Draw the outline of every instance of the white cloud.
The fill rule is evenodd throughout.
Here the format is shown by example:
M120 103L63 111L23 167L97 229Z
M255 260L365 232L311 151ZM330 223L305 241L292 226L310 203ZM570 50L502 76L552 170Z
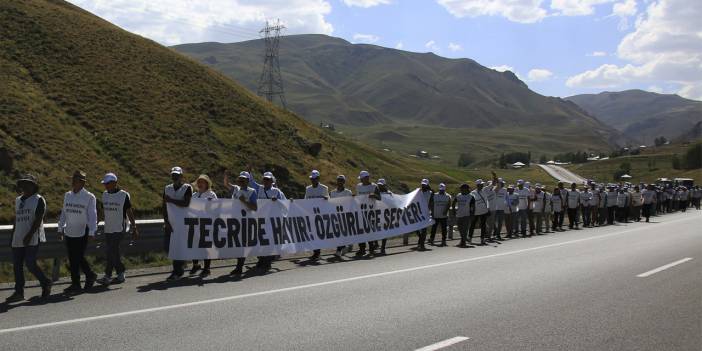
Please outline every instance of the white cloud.
M463 50L462 46L459 44L454 43L450 42L448 45L448 48L449 50L454 52Z
M551 9L556 10L556 13L560 15L571 16L580 16L589 15L593 14L595 10L595 6L614 1L615 0L551 0Z
M425 42L425 47L429 49L434 52L438 52L439 50L439 48L434 40L431 40L426 43Z
M702 2L679 0L659 0L651 3L637 22L634 31L625 36L620 43L617 50L617 57L630 62L623 65L605 64L595 69L583 72L568 79L566 83L568 87L586 87L605 88L618 87L631 83L658 83L663 82L676 85L680 88L677 93L682 96L695 99L702 99L702 33L699 26L699 20L702 16Z
M353 6L365 8L373 7L379 5L388 4L392 1L388 0L343 0L344 4L345 4L350 7Z
M602 57L607 56L607 53L603 51L595 51L590 54L587 54L587 56L594 57Z
M637 13L637 4L636 0L625 0L625 1L613 4L612 16L616 16L620 18L618 29L622 31L629 29L629 18Z
M396 43L395 48L396 49L400 50L403 49L404 45L402 41Z
M526 23L532 23L540 21L547 15L547 11L541 7L543 0L437 0L437 3L444 7L449 13L456 17L500 16L504 17L513 22Z
M372 34L363 34L357 33L353 35L353 41L356 43L376 43L381 38L377 36Z
M550 79L553 75L553 74L550 70L541 68L536 68L530 70L527 75L529 81L537 82L542 81L544 81Z
M501 72L510 71L514 72L514 68L512 66L504 65L498 65L500 66L495 66L489 67L492 69Z
M268 19L280 19L287 28L285 34L308 33L332 34L333 26L325 18L331 11L331 6L327 0L293 0L285 1L285 6L281 6L281 0L271 0L250 1L244 0L209 0L187 1L157 0L68 0L72 3L128 30L166 45L195 42L211 41L230 42L259 38L258 32Z

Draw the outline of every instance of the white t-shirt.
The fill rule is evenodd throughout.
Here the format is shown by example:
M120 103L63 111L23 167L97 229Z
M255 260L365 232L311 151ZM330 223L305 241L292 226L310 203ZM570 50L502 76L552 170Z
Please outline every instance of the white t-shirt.
M46 212L46 203L43 197L37 194L34 194L23 200L21 196L16 198L15 207L15 229L13 233L11 246L16 248L19 247L25 247L23 240L25 236L30 229L36 218L37 207L42 204L44 209L42 215ZM46 242L43 219L37 229L33 234L29 244L29 246L36 246L40 242Z
M104 233L119 233L129 231L129 222L127 221L126 214L124 210L125 205L128 201L131 202L129 193L121 189L113 193L106 191L103 192L102 197L102 204L104 216Z
M496 209L496 205L497 205L495 201L496 199L496 194L492 187L485 187L483 190L483 194L485 197L488 203L489 209L491 211L495 211Z
M217 199L217 195L212 190L208 190L202 193L201 193L198 191L197 191L192 194L192 198L209 199Z
M81 237L87 234L94 237L97 227L97 218L96 201L95 196L84 188L76 193L72 191L65 193L62 210L58 225L58 231L69 237Z
M460 193L455 196L456 202L456 217L460 218L463 217L468 217L470 214L470 202L472 198L471 193L465 194Z
M530 189L524 188L520 189L515 189L514 193L518 196L519 200L518 209L521 210L527 210L528 208L528 204L529 198L531 194L529 190Z
M506 189L504 188L500 188L495 190L495 205L494 209L497 211L504 211L506 206L506 198L508 193Z
M339 192L338 188L333 190L329 193L330 198L349 197L353 196L352 191L346 188L340 191Z
M541 193L534 193L533 197L532 208L536 213L540 213L544 212L545 197L545 193L543 192L539 192Z
M434 194L433 203L433 218L447 218L447 210L449 209L451 202L451 194L438 192Z
M588 190L580 192L580 204L585 207L589 207L590 205L591 200L593 196L593 194Z
M377 189L377 185L374 183L370 183L367 185L361 184L363 183L358 183L356 186L356 196L370 195L371 194L375 193Z
M567 200L567 204L568 208L572 209L577 208L579 203L580 203L580 192L576 189L574 190L567 190L566 196Z
M476 190L471 191L471 195L474 199L475 203L475 210L474 214L477 215L482 215L488 213L489 210L486 196L480 191L478 189L474 189Z
M320 183L315 187L311 185L307 186L306 189L304 198L306 199L321 198L329 198L329 194L327 186Z
M519 210L519 195L513 192L512 194L507 193L505 201L506 206L504 212L506 214L510 214L517 213Z
M656 191L652 190L645 189L642 193L643 201L644 204L651 204L655 202L656 200Z
M563 200L562 196L559 195L561 194L553 194L551 197L551 201L553 212L562 212L563 210Z
M634 206L641 206L642 204L642 194L643 193L634 191L634 192L631 193L631 205Z

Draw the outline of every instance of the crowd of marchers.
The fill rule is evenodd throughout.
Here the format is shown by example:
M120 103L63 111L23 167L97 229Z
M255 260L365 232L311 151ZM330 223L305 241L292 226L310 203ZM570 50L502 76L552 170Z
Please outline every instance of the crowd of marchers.
M589 181L583 184L559 184L551 188L519 179L512 185L493 172L490 180L476 179L472 186L467 182L460 185L458 193L451 196L442 182L434 191L428 179L421 179L419 192L433 219L432 226L417 231L417 251L427 251L426 245L446 246L456 226L460 239L457 246L465 248L501 242L506 239L526 238L565 230L566 218L569 230L645 220L649 222L651 216L694 208L700 210L702 190L699 186L689 188L667 184L606 184ZM65 193L58 225L59 240L65 241L70 271L71 284L64 290L64 294L77 294L90 289L97 283L103 286L125 282L125 267L121 260L120 243L127 234L134 240L139 240L139 231L135 221L130 194L119 187L117 174L106 173L101 181L105 189L99 202L85 187L88 176L82 171L75 171L72 177L71 189ZM39 246L45 241L44 216L47 210L46 200L39 194L39 182L35 176L28 174L17 180L18 197L15 202L15 214L11 244L15 281L14 293L5 300L9 303L23 301L25 288L24 266L36 277L41 287L41 299L51 295L52 282L37 265ZM186 182L182 167L173 167L170 172L172 183L165 186L163 194L164 248L168 252L172 231L168 219L167 204L188 208L192 198L217 199L211 179L203 173L192 183ZM320 182L321 172L312 170L304 198L367 197L376 201L393 194L384 178L373 182L369 171L361 171L354 189L347 188L345 175L338 175L334 186L330 188ZM259 201L288 200L277 184L273 173L265 171L259 184L249 171L241 171L232 184L227 171L223 179L228 196L255 212ZM101 232L104 237L105 272L99 279L85 257L86 249L98 232L98 221L104 221ZM387 238L379 242L358 243L354 257L369 257L386 255ZM210 275L211 260L195 261L190 264L189 276L203 279ZM269 271L277 256L259 257L250 274L264 274ZM185 277L186 261L173 260L168 282ZM342 260L345 255L354 250L353 246L336 247L331 260ZM239 258L230 276L241 277L246 258ZM315 250L308 259L315 262L321 258L321 250ZM479 242L473 242L476 229L480 231ZM81 287L81 273L86 277ZM437 232L442 235L437 242Z

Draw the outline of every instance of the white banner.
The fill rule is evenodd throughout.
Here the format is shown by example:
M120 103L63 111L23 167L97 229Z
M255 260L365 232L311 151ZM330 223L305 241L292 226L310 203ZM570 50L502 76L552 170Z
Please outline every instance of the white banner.
M229 199L208 200L204 199L192 199L189 207L178 207L169 203L167 208L169 221L173 230L170 242L169 258L178 260L201 259L216 259L254 256L283 255L372 241L412 232L434 223L418 190L406 195L383 195L381 200L370 199L366 196L329 199L285 200L258 200L258 211L249 211L239 200Z

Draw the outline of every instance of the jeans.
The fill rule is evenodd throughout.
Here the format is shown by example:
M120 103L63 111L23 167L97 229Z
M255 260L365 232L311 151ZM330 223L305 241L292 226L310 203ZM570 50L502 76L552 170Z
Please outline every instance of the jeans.
M534 211L536 212L533 212L533 217L532 217L535 222L536 225L535 228L536 233L542 233L543 229L543 213Z
M607 207L607 223L611 225L614 224L615 214L617 207L613 206L609 206L611 207Z
M568 208L567 211L569 222L569 228L576 228L578 227L577 208Z
M15 291L19 293L23 293L25 285L24 270L25 265L31 273L35 276L42 286L50 284L51 282L43 273L37 264L36 260L39 246L35 245L36 246L16 247L12 248L13 265L15 281Z
M105 269L105 273L108 277L112 275L114 269L118 275L124 273L125 267L121 261L120 248L120 243L124 235L124 232L120 232L118 233L105 233L106 264Z
M86 234L81 237L74 237L64 236L67 248L72 284L76 285L80 284L80 274L81 270L86 277L95 277L96 275L92 270L85 257L85 253L88 241L88 235Z
M470 224L470 218L469 216L465 216L463 217L457 217L457 224L461 242L462 244L466 242L467 240L468 229Z
M583 226L586 227L590 226L590 221L591 217L590 210L591 209L590 206L584 206L583 205L581 214L583 219Z
M533 209L527 209L527 217L529 226L529 230L530 234L534 235L535 226L534 217L534 213Z
M641 206L633 206L632 209L631 218L635 220L636 221L640 221L641 217Z
M487 219L486 222L486 228L487 232L491 235L493 235L496 224L496 221L495 210L490 210L489 213L490 214Z
M556 229L562 229L564 215L563 211L558 211L553 213L553 221L552 228L555 232Z
M431 229L431 232L429 240L430 244L433 244L437 230L437 226L438 228L440 225L441 230L442 240L442 244L446 244L447 234L447 218L434 218L435 223L433 225Z
M519 209L516 213L516 215L519 227L518 230L521 232L522 236L525 236L527 231L528 211L526 210L527 209L523 210Z
M494 214L495 218L494 219L495 226L493 231L493 235L497 238L498 238L502 237L500 236L503 224L505 218L505 214L503 210L496 210Z
M418 239L418 243L417 247L422 248L424 247L426 239L427 233L427 228L423 228L417 231Z
M479 223L481 231L481 243L482 243L489 238L487 231L486 225L486 221L488 216L488 213L480 215L475 215L472 217L471 224L469 230L469 238L472 240L476 223L480 222Z

